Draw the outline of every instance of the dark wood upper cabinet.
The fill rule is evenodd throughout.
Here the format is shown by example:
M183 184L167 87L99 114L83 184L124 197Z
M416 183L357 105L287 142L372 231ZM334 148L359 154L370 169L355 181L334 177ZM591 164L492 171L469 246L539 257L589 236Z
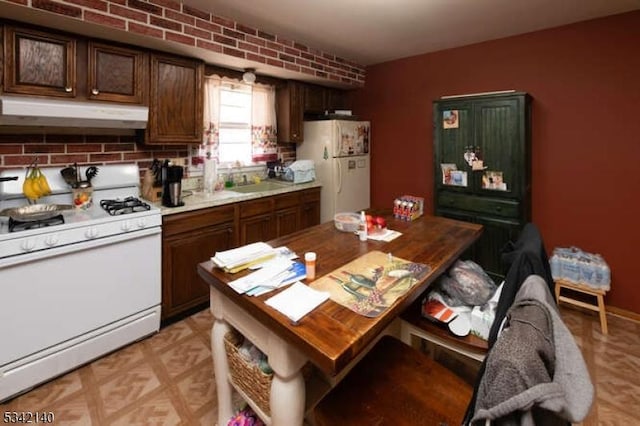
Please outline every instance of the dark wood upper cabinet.
M202 138L203 124L203 91L204 65L202 61L168 55L152 54L151 58L149 114L149 121L147 129L147 143L160 143L164 144L179 143L200 143Z
M278 142L291 142L298 143L303 141L304 97L304 87L302 83L288 80L285 84L277 88L276 93L276 98Z
M87 98L95 100L142 104L147 103L145 87L148 83L148 54L142 51L90 41L88 45L88 67Z
M323 114L326 112L332 112L337 109L349 109L347 98L347 92L344 90L335 88L331 88L309 84L304 84L304 114Z
M4 26L4 92L22 94L64 97L71 98L76 96L76 40L70 36L9 25Z
M311 85L307 84L304 88L304 112L323 113L327 108L327 91L324 87L315 85Z
M330 88L326 90L326 110L333 111L337 109L351 109L351 106L349 102L348 91L340 89L334 89Z

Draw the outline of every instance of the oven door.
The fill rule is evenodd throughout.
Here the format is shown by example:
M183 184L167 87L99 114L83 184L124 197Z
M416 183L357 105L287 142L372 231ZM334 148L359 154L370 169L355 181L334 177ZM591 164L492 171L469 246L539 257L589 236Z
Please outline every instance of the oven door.
M66 246L0 260L0 298L2 305L0 312L0 335L3 339L0 354L0 381L3 372L34 361L82 340L84 336L99 336L113 324L160 305L161 299L161 227L155 227L105 238L92 240ZM83 357L76 354L76 362L81 363ZM131 341L141 337L131 335ZM155 330L159 329L159 317ZM108 351L116 348L104 348Z

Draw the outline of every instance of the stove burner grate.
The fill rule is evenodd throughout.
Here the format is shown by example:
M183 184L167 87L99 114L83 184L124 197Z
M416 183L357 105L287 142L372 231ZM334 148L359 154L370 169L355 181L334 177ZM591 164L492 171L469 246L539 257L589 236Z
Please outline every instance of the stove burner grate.
M151 209L150 205L146 203L135 197L128 197L124 199L106 200L102 200L100 203L101 207L111 215L113 216L138 212L147 211Z
M60 214L49 218L34 220L21 220L15 219L10 217L8 224L9 232L15 232L33 229L36 229L49 226L56 225L64 224L64 218L62 214Z

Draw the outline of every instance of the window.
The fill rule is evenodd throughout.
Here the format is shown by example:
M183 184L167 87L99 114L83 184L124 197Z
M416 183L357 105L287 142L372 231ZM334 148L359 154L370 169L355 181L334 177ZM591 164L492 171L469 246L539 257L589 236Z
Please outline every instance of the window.
M228 164L239 162L246 165L262 162L277 158L275 108L275 87L259 84L247 85L235 80L212 76L207 78L205 85L205 139L203 148L207 157L213 157L221 164Z
M224 87L220 89L220 111L219 134L219 153L218 158L220 163L228 163L239 161L246 164L252 162L251 149L251 112L252 101L251 92L244 88Z

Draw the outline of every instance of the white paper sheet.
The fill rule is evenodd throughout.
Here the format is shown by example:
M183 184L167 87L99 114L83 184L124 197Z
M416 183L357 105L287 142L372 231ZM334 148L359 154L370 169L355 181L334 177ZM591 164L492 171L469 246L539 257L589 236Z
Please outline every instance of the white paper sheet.
M395 231L390 229L386 229L385 231L378 234L373 235L369 234L368 239L388 242L402 235L399 231Z
M329 293L315 290L297 281L287 289L272 297L266 300L265 303L282 313L295 322L299 321L303 317L329 298Z

